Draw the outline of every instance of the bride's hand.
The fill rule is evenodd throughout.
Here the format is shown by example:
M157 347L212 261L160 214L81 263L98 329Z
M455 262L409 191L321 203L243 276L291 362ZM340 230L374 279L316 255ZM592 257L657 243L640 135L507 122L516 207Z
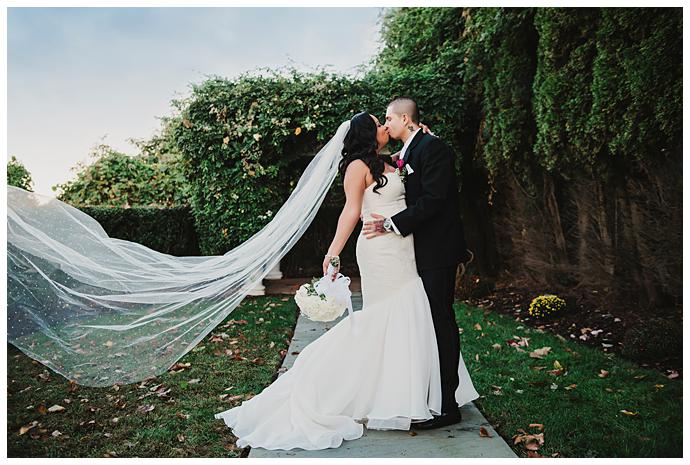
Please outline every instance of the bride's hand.
M429 128L428 126L420 122L420 124L419 124L422 129L424 133L428 133L432 135L433 136L434 134Z
M322 264L323 271L323 275L326 276L328 272L328 268L330 263L330 257L324 257L323 266ZM331 281L335 281L337 275L340 269L340 263L338 266L334 266L334 271L332 275L331 276Z

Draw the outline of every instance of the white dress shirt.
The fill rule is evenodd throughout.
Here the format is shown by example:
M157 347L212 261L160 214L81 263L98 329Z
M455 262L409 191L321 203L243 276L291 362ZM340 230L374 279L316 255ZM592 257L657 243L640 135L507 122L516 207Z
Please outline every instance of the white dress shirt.
M421 128L417 128L406 140L400 153L399 159L403 159L406 152L413 139ZM391 220L392 227L396 234L401 235L401 234L395 225Z

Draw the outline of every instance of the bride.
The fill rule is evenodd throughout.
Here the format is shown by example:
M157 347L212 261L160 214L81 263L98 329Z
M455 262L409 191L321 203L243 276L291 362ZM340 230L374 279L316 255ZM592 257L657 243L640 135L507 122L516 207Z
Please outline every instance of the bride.
M438 354L429 301L416 268L413 235L387 234L368 240L361 234L356 242L356 256L361 278L362 310L344 318L301 351L291 368L260 393L238 406L216 414L214 418L223 420L238 438L237 446L289 450L295 448L313 450L339 447L343 441L361 438L364 429L393 430L409 430L412 423L422 422L441 412L441 386ZM360 218L368 218L373 211L389 217L406 208L404 184L394 168L379 155L390 139L387 130L372 114L361 113L353 117L343 141L342 156L338 169L343 178L346 201L332 242L324 258L324 276L331 259L339 255ZM478 397L461 355L458 367L459 385L454 395L459 407ZM348 318L356 320L357 331L352 332Z

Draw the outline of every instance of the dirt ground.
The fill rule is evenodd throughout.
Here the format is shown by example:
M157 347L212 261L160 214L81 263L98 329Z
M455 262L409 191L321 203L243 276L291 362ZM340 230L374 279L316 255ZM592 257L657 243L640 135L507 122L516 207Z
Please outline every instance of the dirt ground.
M596 347L605 352L613 352L633 360L642 366L656 369L669 377L682 377L682 350L660 356L653 360L636 359L621 353L625 338L626 331L633 325L645 324L648 319L659 318L659 314L639 310L636 306L619 304L615 305L600 306L586 302L591 300L577 294L557 293L567 302L568 310L560 314L553 314L542 319L530 317L528 309L533 298L546 292L532 289L525 283L517 284L513 282L509 284L496 283L495 288L480 297L468 299L466 303L508 315L525 324L547 330L580 343ZM682 327L682 308L676 308L671 314L665 313L663 317Z

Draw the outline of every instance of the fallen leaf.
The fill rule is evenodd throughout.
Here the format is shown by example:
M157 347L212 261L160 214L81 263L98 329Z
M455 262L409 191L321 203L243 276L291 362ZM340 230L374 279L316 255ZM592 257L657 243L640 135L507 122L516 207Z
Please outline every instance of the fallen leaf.
M598 373L598 377L603 378L608 377L609 373L609 371L601 369L599 375Z
M480 437L485 437L489 438L493 436L487 431L485 427L481 426L479 429L479 433Z
M481 324L477 323L474 325L474 329L480 331L482 330Z
M30 430L38 425L38 421L33 421L29 424L30 425L22 426L19 431L19 435L22 435L26 433Z
M626 415L631 416L635 416L640 414L638 412L634 412L623 409L624 410L620 410L620 412Z
M497 349L497 350L502 348L501 344L497 343L496 343L492 345L492 348Z
M538 450L543 443L543 433L532 435L528 435L523 442L524 446L527 450L534 451Z
M527 434L523 429L517 429L524 434L515 435L513 436L514 440L514 444L522 443L525 448L529 451L536 451L544 442L543 433L535 434Z
M539 349L537 349L529 353L529 356L533 358L542 358L548 354L552 348L547 346L548 347L543 347Z
M529 427L535 427L542 431L543 431L544 427L544 425L542 424L536 423L533 423L529 424Z
M169 372L174 373L178 373L182 371L184 371L185 368L189 368L192 364L188 362L186 363L176 363L171 367L169 368Z
M142 405L138 407L137 408L137 412L143 413L147 413L152 411L155 409L155 405Z
M65 408L59 405L54 405L47 409L48 412L53 413L63 411L65 410Z

